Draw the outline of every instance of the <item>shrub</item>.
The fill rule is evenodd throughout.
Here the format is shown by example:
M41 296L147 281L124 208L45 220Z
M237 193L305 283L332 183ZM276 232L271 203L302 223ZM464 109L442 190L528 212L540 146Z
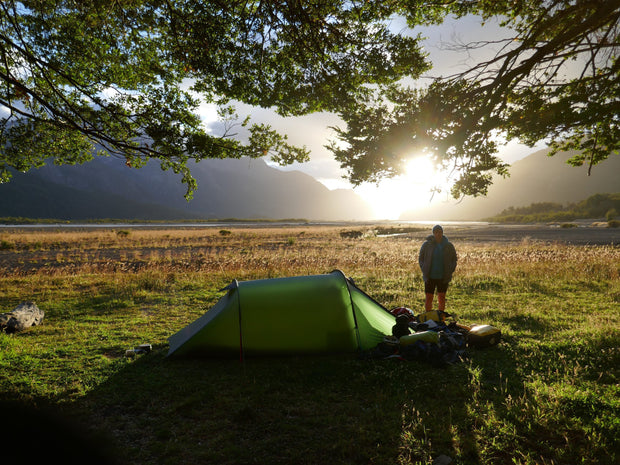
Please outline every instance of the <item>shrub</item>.
M1 241L0 242L0 250L10 250L15 248L15 244L9 241L3 240Z
M363 232L359 230L353 230L349 231L341 231L339 235L343 238L354 239L358 239L362 237L363 236Z

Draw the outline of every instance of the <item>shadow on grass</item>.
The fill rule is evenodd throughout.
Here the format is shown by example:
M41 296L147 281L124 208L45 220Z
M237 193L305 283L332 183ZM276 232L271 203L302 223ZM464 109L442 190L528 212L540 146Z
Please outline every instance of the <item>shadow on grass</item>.
M475 422L477 396L481 384L484 390L492 390L501 383L500 369L505 371L510 362L502 355L487 353L482 378L474 380L478 387L472 388L471 366L482 352L475 351L474 360L440 368L427 363L390 360L362 360L352 356L331 356L249 359L243 363L233 360L167 359L163 347L127 364L73 406L85 421L114 436L126 463L201 463L206 464L285 463L306 464L327 463L358 464L432 463L433 459L442 454L457 459L459 463L480 463L477 441L472 426Z
M123 359L116 343L100 342L91 347L111 360L97 376L86 369L83 376L99 383L75 400L65 393L53 402L77 421L110 438L122 464L200 463L205 464L287 463L396 464L430 463L442 454L461 464L509 463L518 451L521 457L541 457L561 463L575 463L582 455L587 463L604 463L605 456L617 443L614 419L620 414L612 396L598 396L600 388L612 393L617 380L617 334L598 333L577 341L561 339L545 323L508 317L501 324L530 328L520 334L512 330L500 346L471 351L467 361L442 368L427 363L390 360L360 360L355 355L251 359L242 364L238 360L167 359L165 345L135 359ZM52 356L73 356L70 350Z
M503 319L504 324L509 325L513 330L513 332L528 333L540 340L544 340L546 334L550 334L554 331L555 325L546 318L537 315L527 314L516 314L518 315L504 316Z
M48 463L50 458L67 465L91 464L96 465L121 465L117 458L121 455L119 451L115 450L110 439L100 434L89 433L78 423L72 421L57 408L42 401L31 404L10 399L5 392L0 398L0 409L3 419L0 423L0 436L3 440L2 459L3 463L25 464L35 464Z

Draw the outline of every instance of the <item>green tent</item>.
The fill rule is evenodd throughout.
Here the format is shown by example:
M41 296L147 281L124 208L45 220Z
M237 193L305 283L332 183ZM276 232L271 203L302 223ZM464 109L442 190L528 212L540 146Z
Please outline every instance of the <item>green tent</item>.
M390 334L396 318L382 306L362 291L339 270L328 274L239 282L235 280L226 289L227 293L205 314L169 338L169 355L240 356L240 357L281 354L309 354L347 352L370 349L382 341L383 337Z

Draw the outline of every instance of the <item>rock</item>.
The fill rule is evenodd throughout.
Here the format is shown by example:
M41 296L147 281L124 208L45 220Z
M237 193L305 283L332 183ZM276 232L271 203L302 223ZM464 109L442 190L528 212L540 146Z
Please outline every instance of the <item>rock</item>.
M42 321L44 317L44 312L33 302L24 302L16 307L14 310L8 313L0 314L0 330L9 333L17 332L33 326L39 325Z

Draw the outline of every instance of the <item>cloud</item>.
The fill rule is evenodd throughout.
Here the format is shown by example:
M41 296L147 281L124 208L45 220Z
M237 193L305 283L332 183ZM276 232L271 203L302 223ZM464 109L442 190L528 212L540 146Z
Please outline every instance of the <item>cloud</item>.
M332 127L342 126L344 122L336 115L332 113L317 113L296 117L282 117L273 110L253 107L238 102L234 104L241 121L250 114L252 122L269 124L274 130L287 135L289 143L298 146L303 146L310 150L310 161L305 163L296 163L283 167L266 160L270 165L286 171L299 170L314 177L332 190L335 185L339 188L352 187L349 183L341 178L346 172L340 168L339 164L333 157L332 153L325 148L326 144L335 137ZM222 131L214 119L206 120L213 115L209 111L205 111L205 124L209 126L212 132ZM239 127L239 137L244 138L243 130Z

